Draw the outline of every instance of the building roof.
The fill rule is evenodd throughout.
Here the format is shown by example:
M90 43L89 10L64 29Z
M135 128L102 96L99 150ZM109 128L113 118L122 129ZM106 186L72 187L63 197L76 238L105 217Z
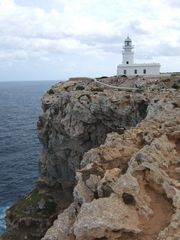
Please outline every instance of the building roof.
M125 68L128 67L126 68L140 67L147 67L160 66L160 64L158 63L137 63L133 64L119 64L118 67L122 67Z

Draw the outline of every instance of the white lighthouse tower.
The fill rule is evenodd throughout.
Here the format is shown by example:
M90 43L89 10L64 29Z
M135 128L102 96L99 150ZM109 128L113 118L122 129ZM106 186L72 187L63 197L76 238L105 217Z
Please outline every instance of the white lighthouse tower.
M144 75L152 76L153 75L159 75L160 73L160 64L158 63L134 63L134 54L133 50L134 46L132 45L132 41L128 36L125 40L124 42L122 54L122 64L119 64L117 67L117 75L125 75L129 76Z
M132 45L132 42L130 38L129 37L129 36L125 39L123 48L124 50L122 52L123 56L123 60L122 64L134 64L134 52L131 50L135 47Z

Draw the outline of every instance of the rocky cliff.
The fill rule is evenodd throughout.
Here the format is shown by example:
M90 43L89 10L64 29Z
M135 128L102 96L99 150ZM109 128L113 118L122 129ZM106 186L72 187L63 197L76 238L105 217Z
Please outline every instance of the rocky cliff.
M107 87L88 78L74 78L62 83L58 83L43 96L42 103L44 114L39 117L38 126L39 138L44 147L39 161L40 173L38 184L38 196L33 207L34 214L39 213L41 217L45 215L45 223L42 229L39 222L32 231L39 233L39 235L30 233L16 239L40 239L48 227L49 229L42 240L93 240L97 239L122 240L180 240L180 113L179 76L174 77L144 78L137 77L129 79L125 77L114 77L98 79L100 82L120 87L137 87L137 90L130 91ZM17 231L26 233L28 228L26 220L24 221L23 230L21 224L17 226L14 221L18 222L14 209L9 211L7 218L10 233L13 225ZM23 210L28 206L27 201L23 206ZM49 227L57 216L53 226ZM52 209L52 203L56 204ZM47 215L42 211L48 211ZM29 226L34 225L29 222ZM4 239L14 239L9 237Z
M143 94L122 92L111 90L94 82L92 79L83 78L81 79L73 79L67 82L58 84L52 88L53 94L46 93L43 98L43 108L45 112L39 119L38 125L39 137L44 147L40 160L40 171L41 181L45 181L45 183L52 186L58 182L65 188L70 187L75 185L75 175L76 169L79 169L81 161L85 152L92 148L99 146L106 140L107 133L114 132L122 133L126 129L136 125L139 122L146 116L146 111L148 104L148 100Z

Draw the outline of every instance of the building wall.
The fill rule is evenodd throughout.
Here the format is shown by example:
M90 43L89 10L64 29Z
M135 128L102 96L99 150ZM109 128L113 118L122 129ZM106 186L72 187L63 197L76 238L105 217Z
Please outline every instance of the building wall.
M127 75L131 76L142 75L156 75L160 74L160 65L158 64L135 64L133 65L118 65L117 70L117 75ZM146 70L146 73L144 73L144 70ZM126 72L123 71L125 70ZM135 71L136 69L136 73Z
M129 51L124 52L126 51L123 51L123 64L130 64L130 65L134 64L134 52L130 51L128 52Z

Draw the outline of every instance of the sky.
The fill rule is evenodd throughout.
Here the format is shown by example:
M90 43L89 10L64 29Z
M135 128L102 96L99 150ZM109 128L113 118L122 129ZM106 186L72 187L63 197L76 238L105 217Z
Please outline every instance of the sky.
M95 77L107 75L108 76L115 75L117 66L122 62L122 46L125 38L129 35L135 46L135 63L154 62L159 62L161 65L161 72L165 72L180 71L180 0L174 0L96 0L0 0L0 81L50 80L64 80L70 77L84 76Z

